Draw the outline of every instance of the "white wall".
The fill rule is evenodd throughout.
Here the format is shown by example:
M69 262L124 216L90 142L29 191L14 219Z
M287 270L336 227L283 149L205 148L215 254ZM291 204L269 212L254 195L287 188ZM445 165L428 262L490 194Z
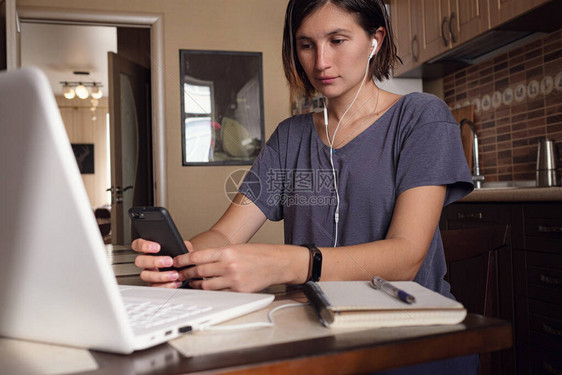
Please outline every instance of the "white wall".
M411 92L422 92L423 90L422 79L408 78L393 78L381 82L377 82L377 84L380 88L394 93L403 95L407 94Z

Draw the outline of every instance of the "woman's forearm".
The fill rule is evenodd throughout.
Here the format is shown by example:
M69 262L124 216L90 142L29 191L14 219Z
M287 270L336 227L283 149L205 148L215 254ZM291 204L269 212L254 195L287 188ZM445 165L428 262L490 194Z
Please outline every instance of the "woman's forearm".
M220 248L225 246L232 245L231 241L226 235L219 231L213 228L210 229L195 236L190 241L193 246L193 251L210 248Z
M357 245L335 248L321 248L323 259L322 280L367 280L376 275L392 280L412 280L417 273L427 252L427 248L422 248L405 239L395 238Z

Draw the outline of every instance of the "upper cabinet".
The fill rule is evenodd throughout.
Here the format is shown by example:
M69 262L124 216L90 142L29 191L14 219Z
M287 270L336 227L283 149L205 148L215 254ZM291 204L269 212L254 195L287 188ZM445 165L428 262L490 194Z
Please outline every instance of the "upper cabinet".
M488 18L487 0L391 0L391 13L393 29L398 46L398 53L403 62L402 66L397 67L394 75L399 75L436 56L489 29Z
M490 18L491 26L493 27L508 21L519 15L529 11L536 7L545 4L551 0L488 0L490 3Z
M450 0L450 14L448 22L451 40L451 47L454 47L467 41L490 29L488 1L493 0Z
M421 15L421 21L416 32L420 41L419 45L420 49L419 55L422 61L424 61L431 57L436 55L448 48L448 30L442 30L441 25L442 19L446 18L449 12L447 2L443 0L428 0L416 1L412 1L413 15Z
M395 75L408 71L418 65L419 59L419 48L416 44L418 44L417 37L414 37L413 28L420 21L419 17L412 17L411 14L412 9L410 0L391 0L391 15L392 27L398 54L403 64L398 64L395 68Z
M552 0L391 0L391 6L390 10L393 30L397 44L399 56L404 63L395 68L394 75L399 76L440 55L463 44L481 35L489 30Z

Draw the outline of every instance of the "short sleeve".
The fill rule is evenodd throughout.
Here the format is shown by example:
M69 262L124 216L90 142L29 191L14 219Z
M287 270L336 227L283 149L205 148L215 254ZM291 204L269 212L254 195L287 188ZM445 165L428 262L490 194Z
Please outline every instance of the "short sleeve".
M239 188L239 192L243 194L259 207L266 217L272 221L280 221L283 217L282 206L279 199L276 200L275 197L280 197L282 192L283 185L281 181L271 174L283 171L280 164L279 143L279 127L272 135L256 159Z
M447 190L444 205L451 203L469 194L473 189L473 184L467 162L463 152L459 129L445 104L436 99L425 108L415 123L410 125L404 135L396 168L396 177L397 195L411 188L420 186L439 185L447 185Z

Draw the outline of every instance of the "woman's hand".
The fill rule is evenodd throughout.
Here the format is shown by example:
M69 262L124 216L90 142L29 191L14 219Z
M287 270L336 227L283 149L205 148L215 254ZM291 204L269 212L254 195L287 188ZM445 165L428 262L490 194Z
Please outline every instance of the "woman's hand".
M160 250L160 244L142 239L136 239L132 244L132 248L136 251L143 254L136 257L135 266L145 269L140 274L141 279L150 285L173 288L179 288L185 280L190 280L191 287L207 289L220 289L252 291L260 290L270 285L262 275L268 276L267 271L257 272L267 268L272 261L270 258L274 252L266 251L265 247L278 248L273 245L247 245L246 243L265 222L267 218L256 205L250 202L246 202L244 196L239 193L235 199L236 203L232 203L225 213L213 227L206 231L185 242L189 252L175 257L157 255ZM174 267L179 269L194 265L194 271L186 269L181 271L159 271L159 268ZM244 272L256 273L254 278ZM199 269L204 271L206 276L201 275ZM230 245L237 242L244 245ZM209 280L200 280L203 276ZM201 255L194 255L202 251Z
M179 272L175 270L169 271L159 271L159 268L163 268L172 267L174 264L174 259L169 256L143 255L138 255L135 259L135 265L140 268L144 269L140 275L141 279L152 286L175 288L179 288L182 284ZM135 251L146 254L157 254L160 250L160 245L157 243L141 239L137 239L132 242L132 247ZM189 251L193 251L193 245L188 241L184 241Z
M215 249L204 249L174 257L174 267L179 268L189 266L194 266L181 270L179 277L180 281L191 279L190 287L208 290L227 290L247 292L256 292L274 284L297 283L302 283L306 277L308 264L308 250L298 246L291 246L263 244L238 244Z

